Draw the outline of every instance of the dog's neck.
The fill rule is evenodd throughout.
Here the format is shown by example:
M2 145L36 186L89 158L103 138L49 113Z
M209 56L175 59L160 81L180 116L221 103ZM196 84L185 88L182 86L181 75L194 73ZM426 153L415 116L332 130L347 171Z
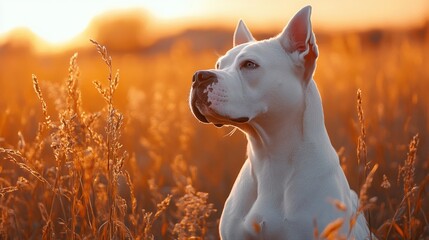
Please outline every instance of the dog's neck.
M314 159L300 159L300 152L309 152L316 151L322 154L331 154L333 149L330 142L325 126L321 99L314 80L310 80L305 89L305 107L301 115L293 117L285 116L285 119L276 119L271 122L255 122L243 130L246 134L248 141L248 156L251 162L258 165L263 164L268 161L294 165L294 167L303 164L311 164L304 161L314 161ZM291 161L296 161L296 163L291 163Z

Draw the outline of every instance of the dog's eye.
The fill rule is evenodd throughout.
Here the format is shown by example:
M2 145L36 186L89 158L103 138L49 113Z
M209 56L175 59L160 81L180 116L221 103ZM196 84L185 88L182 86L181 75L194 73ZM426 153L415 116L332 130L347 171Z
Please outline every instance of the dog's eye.
M219 69L220 67L220 63L218 61L215 66L215 69Z
M247 60L243 62L242 63L240 66L240 68L251 69L255 69L259 67L259 65L252 61L248 60Z

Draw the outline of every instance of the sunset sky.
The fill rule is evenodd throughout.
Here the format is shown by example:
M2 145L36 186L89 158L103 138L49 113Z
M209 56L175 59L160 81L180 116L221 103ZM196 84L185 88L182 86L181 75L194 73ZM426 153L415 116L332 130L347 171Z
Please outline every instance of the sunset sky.
M94 17L108 10L136 8L145 8L153 18L154 22L170 26L172 23L179 22L191 25L210 23L211 25L219 23L225 26L234 25L238 19L242 19L253 28L280 28L289 20L292 15L302 7L309 4L313 6L313 13L312 18L315 28L328 29L345 29L354 28L363 29L373 27L397 26L402 27L421 24L429 19L429 0L415 0L411 1L399 0L362 0L358 1L346 0L302 1L272 0L267 1L245 0L236 0L232 1L224 0L143 0L139 1L133 0L114 1L110 0L70 1L48 0L18 0L12 1L0 0L0 36L16 27L24 27L28 28L44 39L52 43L59 43L69 40L83 31Z

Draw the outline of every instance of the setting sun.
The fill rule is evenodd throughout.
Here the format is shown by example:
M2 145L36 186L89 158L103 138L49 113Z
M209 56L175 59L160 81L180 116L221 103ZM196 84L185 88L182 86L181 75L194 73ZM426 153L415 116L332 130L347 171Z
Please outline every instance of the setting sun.
M161 20L167 20L192 16L194 11L200 8L198 1L189 2L172 0L164 1L133 1L131 0L118 2L112 1L48 1L45 0L41 1L16 1L0 2L0 35L18 27L23 27L29 29L50 43L61 43L71 39L83 31L88 25L94 17L106 11L122 9L139 8L147 10L152 16Z
M88 24L94 15L99 14L101 11L94 8L84 8L72 2L44 1L26 1L25 3L21 1L0 2L0 34L7 32L14 28L21 27L27 28L34 32L45 40L51 43L60 43L69 40L85 29Z

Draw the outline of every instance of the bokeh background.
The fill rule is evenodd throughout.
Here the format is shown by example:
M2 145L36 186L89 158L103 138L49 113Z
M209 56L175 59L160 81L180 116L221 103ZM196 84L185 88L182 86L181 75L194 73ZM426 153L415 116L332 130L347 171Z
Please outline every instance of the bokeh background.
M245 21L256 39L269 38L279 33L296 11L308 4L313 5L312 22L320 53L315 78L323 100L326 124L333 146L338 150L342 164L352 188L359 192L367 169L356 161L357 140L361 132L356 110L356 91L361 88L365 119L368 166L380 165L367 195L377 198L370 222L372 230L383 232L384 225L399 215L404 192L399 171L404 164L412 137L419 133L419 142L413 175L417 207L419 200L425 199L415 214L415 235L429 236L427 185L429 161L429 2L425 0L407 1L394 0L384 1L280 1L173 0L155 1L19 1L0 1L0 147L25 151L21 143L35 141L39 124L44 119L39 100L33 88L32 74L36 74L53 122L58 121L63 102L61 88L68 78L70 57L77 51L80 72L79 79L83 111L89 113L103 113L107 106L92 82L95 80L106 83L107 69L89 38L106 46L112 58L113 70L120 70L120 83L114 97L114 104L125 117L120 142L130 155L124 165L132 177L138 209L155 210L157 201L177 188L179 175L186 178L185 183L191 183L197 191L208 193L208 200L217 211L208 218L205 238L216 239L218 219L236 176L245 159L246 143L244 135L230 127L220 128L199 123L192 115L188 106L188 95L192 76L195 70L213 68L217 58L231 48L233 31L239 18ZM42 236L45 219L31 196L44 191L33 186L31 195L26 195L15 192L0 196L1 210L7 212L19 205L27 211L15 212L16 225L10 224L10 214L2 220L2 231L9 232L24 226L29 228L20 231L20 238ZM4 159L0 169L1 187L13 186L19 176L34 177ZM156 238L174 238L173 225L181 220L179 215L167 214L159 224L154 223L153 233ZM33 167L43 176L47 176L55 161L48 143L38 160L44 164ZM394 226L389 236L413 239ZM389 189L381 188L384 177L392 184ZM127 190L118 187L126 200L130 202ZM23 213L31 210L36 212L29 218ZM405 229L397 219L399 229Z

